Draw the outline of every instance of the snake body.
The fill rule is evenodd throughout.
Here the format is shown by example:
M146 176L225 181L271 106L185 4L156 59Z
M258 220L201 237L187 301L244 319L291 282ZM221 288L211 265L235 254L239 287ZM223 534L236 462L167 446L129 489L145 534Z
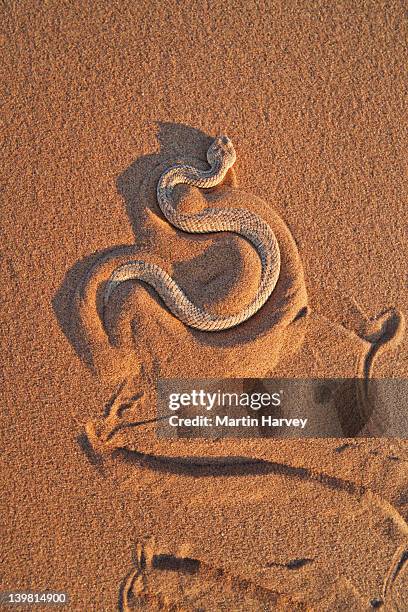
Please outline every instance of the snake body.
M226 316L219 316L201 309L193 304L169 274L158 265L140 260L130 261L117 267L112 273L107 283L104 298L105 306L113 290L122 282L133 279L144 281L155 289L173 315L189 327L203 331L216 331L225 330L238 325L253 316L265 303L275 288L280 272L280 253L278 241L270 226L256 214L242 208L207 208L196 214L180 214L174 207L174 189L176 185L186 184L201 188L211 188L221 183L230 167L235 163L236 155L231 141L224 135L215 139L207 152L207 158L211 169L203 171L188 165L180 164L172 166L161 175L157 187L157 200L163 214L169 223L183 231L191 233L233 232L247 239L255 248L260 258L262 267L260 283L256 294L250 303L238 313Z

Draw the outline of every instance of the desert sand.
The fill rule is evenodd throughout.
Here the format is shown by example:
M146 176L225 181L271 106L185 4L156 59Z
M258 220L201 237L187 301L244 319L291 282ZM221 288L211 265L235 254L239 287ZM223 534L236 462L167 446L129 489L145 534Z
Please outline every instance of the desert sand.
M405 327L408 305L407 254L406 11L400 1L226 2L219 3L185 2L6 2L2 4L3 160L2 236L3 340L2 498L3 540L0 590L64 591L69 594L68 610L153 610L408 610L408 446L379 412L340 415L322 439L159 439L155 432L157 378L345 378L366 381L408 379L408 355ZM208 191L186 186L177 188L177 209L189 214L208 206L248 208L268 221L279 241L283 267L275 291L258 314L238 327L215 334L193 331L172 316L152 289L135 281L119 286L101 317L103 287L116 265L138 254L168 271L198 306L222 315L241 309L252 297L260 278L260 261L250 244L231 233L198 236L182 233L167 223L158 207L155 189L162 171L176 162L207 169L206 152L215 136L225 133L233 140L238 160L221 185ZM405 398L395 408L404 430Z

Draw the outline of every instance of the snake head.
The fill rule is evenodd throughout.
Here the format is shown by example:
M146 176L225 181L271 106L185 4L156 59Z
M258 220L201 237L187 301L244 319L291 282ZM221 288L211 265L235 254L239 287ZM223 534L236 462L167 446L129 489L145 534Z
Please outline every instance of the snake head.
M227 169L231 168L235 162L236 158L236 153L233 145L231 141L226 135L221 135L216 137L207 152L207 159L211 166L218 162Z

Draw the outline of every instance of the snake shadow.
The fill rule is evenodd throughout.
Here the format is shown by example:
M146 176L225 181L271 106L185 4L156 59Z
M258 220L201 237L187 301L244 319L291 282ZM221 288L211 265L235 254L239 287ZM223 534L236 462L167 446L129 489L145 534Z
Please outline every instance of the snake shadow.
M150 203L143 196L143 184L157 166L161 165L168 161L183 157L197 157L198 151L205 160L205 153L212 141L212 137L199 130L186 125L173 123L159 122L157 136L160 147L159 152L139 157L122 173L117 178L116 183L117 191L123 198L129 222L136 240L146 208L151 208ZM66 273L58 289L52 299L52 308L60 328L80 359L93 371L93 364L91 352L86 339L85 329L82 328L79 315L76 308L74 296L80 284L94 265L101 259L131 251L134 246L122 244L106 249L100 250L76 262Z

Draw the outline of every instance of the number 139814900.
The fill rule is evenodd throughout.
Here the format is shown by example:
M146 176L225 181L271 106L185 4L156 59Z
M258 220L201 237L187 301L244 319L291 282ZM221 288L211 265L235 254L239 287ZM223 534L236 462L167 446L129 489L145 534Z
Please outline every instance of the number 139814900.
M38 604L42 605L51 604L57 604L61 605L68 603L68 596L65 592L49 591L36 592L34 591L21 591L11 591L0 593L0 603L12 605L15 604L22 605L26 604L33 605Z

